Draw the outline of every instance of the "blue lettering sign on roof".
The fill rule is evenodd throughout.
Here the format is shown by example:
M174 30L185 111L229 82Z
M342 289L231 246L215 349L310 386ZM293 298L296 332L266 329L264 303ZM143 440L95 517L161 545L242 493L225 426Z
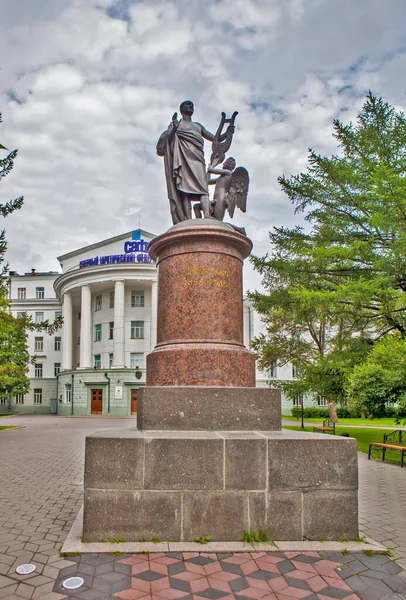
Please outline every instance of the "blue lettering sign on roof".
M126 241L124 244L124 254L110 255L92 258L80 261L79 268L83 268L96 265L112 264L133 262L144 263L153 263L153 262L148 253L148 242L141 238L141 229L132 232L132 241Z

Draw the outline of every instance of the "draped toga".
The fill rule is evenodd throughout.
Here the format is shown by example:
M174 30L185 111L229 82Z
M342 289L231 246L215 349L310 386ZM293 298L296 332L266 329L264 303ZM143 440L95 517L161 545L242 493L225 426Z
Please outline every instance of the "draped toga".
M198 131L191 129L182 129L182 120L172 140L168 143L168 136L173 127L172 123L160 137L157 144L157 154L164 157L164 163L168 197L170 202L172 216L174 223L178 222L186 218L184 214L180 197L180 192L196 195L198 201L202 195L208 195L208 186L204 154L204 139Z

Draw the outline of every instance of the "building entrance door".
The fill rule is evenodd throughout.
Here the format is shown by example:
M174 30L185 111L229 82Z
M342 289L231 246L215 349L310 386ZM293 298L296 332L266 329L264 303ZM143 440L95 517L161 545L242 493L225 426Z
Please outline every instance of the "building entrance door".
M92 389L91 392L91 414L102 414L102 408L103 390L101 389Z
M137 395L137 389L131 389L131 413L133 414L137 413L138 404Z

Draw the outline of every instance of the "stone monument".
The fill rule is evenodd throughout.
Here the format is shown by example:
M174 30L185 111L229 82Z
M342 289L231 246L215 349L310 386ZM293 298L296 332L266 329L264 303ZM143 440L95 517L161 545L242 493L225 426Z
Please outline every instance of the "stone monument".
M358 478L356 441L352 439L319 434L281 430L280 393L279 389L255 388L255 357L243 345L243 317L242 274L243 262L252 249L252 243L243 232L222 221L226 208L231 216L236 205L245 211L249 177L244 168L234 177L235 162L216 170L231 144L236 113L228 120L223 113L215 136L191 120L194 104L188 101L181 104L183 119L179 122L175 113L172 123L159 139L157 152L164 157L168 194L174 226L150 243L149 251L158 268L158 331L156 348L147 356L147 386L139 394L138 428L101 431L86 437L84 518L83 537L84 542L121 538L131 541L150 540L156 535L163 541L193 541L196 537L209 535L216 541L240 541L244 531L267 530L274 540L324 539L358 535ZM203 138L213 141L213 150L207 174L204 163ZM220 186L210 201L208 190L210 173L219 174ZM206 217L192 219L191 202L198 204L195 214ZM227 121L229 125L225 135L221 130Z

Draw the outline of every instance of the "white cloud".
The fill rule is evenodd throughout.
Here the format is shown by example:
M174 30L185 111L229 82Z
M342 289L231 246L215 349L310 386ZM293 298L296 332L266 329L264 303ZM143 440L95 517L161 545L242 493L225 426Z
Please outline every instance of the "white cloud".
M400 75L406 68L404 21L406 16L405 0L363 0L332 3L325 0L194 0L131 2L108 0L35 0L24 0L7 4L7 16L0 26L0 56L7 56L0 72L0 107L4 120L0 140L7 146L20 148L13 173L2 182L2 199L25 194L25 207L5 222L9 244L8 259L14 270L57 269L56 255L139 226L158 234L170 226L162 161L155 153L155 143L181 101L190 97L195 103L195 118L213 132L217 127L221 111L239 111L231 154L250 171L251 183L247 215L236 214L235 223L246 227L258 255L268 250L268 231L275 225L291 225L299 219L278 187L277 176L295 174L306 167L308 147L331 154L337 148L331 135L333 118L354 119L368 87L398 106L405 106L404 83ZM246 283L251 287L258 284L259 278L247 267Z

